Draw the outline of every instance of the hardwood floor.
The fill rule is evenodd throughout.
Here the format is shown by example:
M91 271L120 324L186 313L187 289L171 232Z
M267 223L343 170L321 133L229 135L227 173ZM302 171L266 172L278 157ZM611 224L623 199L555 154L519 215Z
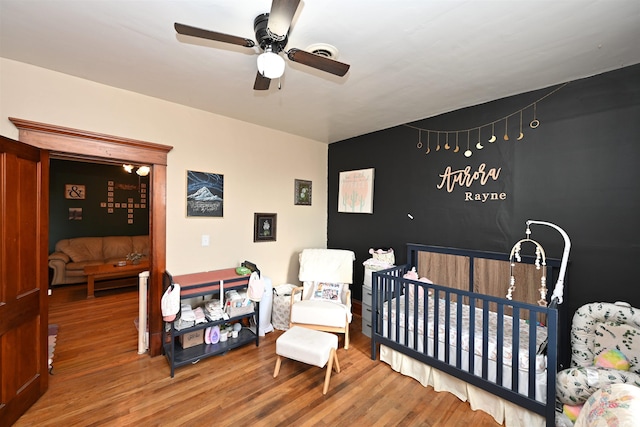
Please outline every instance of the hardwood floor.
M387 364L370 360L370 340L360 333L361 317L353 316L350 350L344 350L342 337L338 354L341 372L333 373L327 394L323 396L324 369L284 359L277 379L272 378L275 362L275 340L283 331L269 333L261 339L260 346L250 345L177 369L173 379L165 358L137 354L137 335L134 320L137 316L137 293L135 289L99 292L95 299L87 300L84 284L55 289L50 299L50 324L57 324L59 329L49 390L14 426L228 426L340 426L344 425L385 426L498 426L485 412L471 410L469 404L446 392L439 393L395 372Z

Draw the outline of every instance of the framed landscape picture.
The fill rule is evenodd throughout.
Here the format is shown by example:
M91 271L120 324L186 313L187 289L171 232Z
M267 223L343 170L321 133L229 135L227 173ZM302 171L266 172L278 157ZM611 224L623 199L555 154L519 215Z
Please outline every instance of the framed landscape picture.
M223 202L224 178L222 174L192 171L187 171L187 189L186 204L188 217L223 217Z
M312 195L312 183L311 181L295 179L294 188L294 205L311 205Z
M254 242L272 241L276 241L277 221L277 214L273 213L254 213Z

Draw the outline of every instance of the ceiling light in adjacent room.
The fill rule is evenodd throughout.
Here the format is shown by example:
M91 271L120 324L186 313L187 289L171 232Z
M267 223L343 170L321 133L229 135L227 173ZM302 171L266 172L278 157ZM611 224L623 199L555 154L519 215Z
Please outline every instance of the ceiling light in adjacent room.
M147 176L150 172L150 167L148 166L140 166L136 171L136 173L140 176Z
M133 165L129 164L123 164L123 167L126 172L131 173L132 173L133 169Z

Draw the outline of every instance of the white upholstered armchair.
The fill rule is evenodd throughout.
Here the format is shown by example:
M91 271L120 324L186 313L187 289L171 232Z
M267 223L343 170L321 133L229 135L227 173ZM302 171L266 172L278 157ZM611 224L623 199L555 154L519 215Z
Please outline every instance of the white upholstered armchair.
M352 319L350 285L353 279L353 263L355 259L355 255L352 251L335 249L304 249L299 256L300 262L299 279L304 285L294 289L291 296L290 327L295 325L328 332L345 333L344 347L348 350L349 342L349 325Z

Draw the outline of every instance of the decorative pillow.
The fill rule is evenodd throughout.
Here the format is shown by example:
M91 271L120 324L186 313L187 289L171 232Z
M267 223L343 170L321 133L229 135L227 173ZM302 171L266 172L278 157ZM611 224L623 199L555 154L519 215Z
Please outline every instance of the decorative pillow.
M620 350L612 349L602 353L596 357L594 363L597 367L613 369L624 371L628 371L630 366L629 360L626 357Z
M310 297L311 300L322 300L336 302L341 303L342 301L341 296L342 292L343 284L339 283L324 283L320 282L315 284Z
M607 385L615 383L626 383L634 386L640 388L640 375L630 371L623 371L612 369L606 369L593 367L572 367L563 370L557 373L556 387L557 397L560 402L572 405L576 405L584 403L589 397L599 389Z
M602 388L591 395L580 412L574 427L591 427L632 426L637 425L638 414L640 413L640 388L627 384L613 384Z

